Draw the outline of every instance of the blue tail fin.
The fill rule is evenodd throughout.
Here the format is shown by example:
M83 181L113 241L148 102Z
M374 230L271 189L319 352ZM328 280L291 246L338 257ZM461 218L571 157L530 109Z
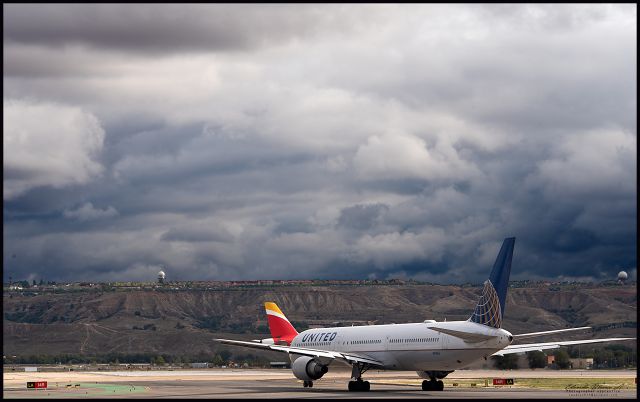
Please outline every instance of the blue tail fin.
M505 239L492 269L489 280L485 281L482 295L479 300L474 312L468 321L470 321L501 329L503 315L505 308L505 302L509 279L515 241L515 237Z

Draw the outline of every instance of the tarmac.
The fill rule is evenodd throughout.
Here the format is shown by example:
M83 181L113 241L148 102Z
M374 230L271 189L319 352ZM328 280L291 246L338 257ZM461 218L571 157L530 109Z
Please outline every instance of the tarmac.
M369 371L363 377L371 383L371 392L348 392L347 386L351 372L343 370L331 371L321 379L314 382L313 388L303 388L302 383L294 377L289 369L209 369L205 370L83 372L5 372L3 376L3 398L204 398L227 399L237 398L250 399L295 398L396 398L400 399L423 398L499 398L522 399L575 398L636 398L637 388L625 389L614 386L620 378L636 379L636 371L573 370L569 371L535 370L500 371L496 370L460 370L449 375L445 380L445 389L441 391L422 391L416 372ZM612 385L598 388L577 386L560 389L529 388L518 385L518 379L550 378L564 378L570 383L580 384L580 380L602 378ZM514 386L485 386L485 381L494 378L515 378ZM26 389L26 381L47 381L48 389Z

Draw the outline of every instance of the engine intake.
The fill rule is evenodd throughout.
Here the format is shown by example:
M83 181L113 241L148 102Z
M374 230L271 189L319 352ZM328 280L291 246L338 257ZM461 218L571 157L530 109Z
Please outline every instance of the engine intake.
M328 372L328 366L322 364L313 358L307 356L303 356L298 358L293 362L292 366L292 370L295 377L301 380L306 381L311 381L316 380L320 378Z

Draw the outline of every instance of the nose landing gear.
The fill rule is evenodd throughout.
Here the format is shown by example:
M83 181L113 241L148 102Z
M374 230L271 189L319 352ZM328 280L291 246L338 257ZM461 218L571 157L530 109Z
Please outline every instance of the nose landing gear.
M313 381L304 381L303 383L303 387L309 387L309 388L313 387Z

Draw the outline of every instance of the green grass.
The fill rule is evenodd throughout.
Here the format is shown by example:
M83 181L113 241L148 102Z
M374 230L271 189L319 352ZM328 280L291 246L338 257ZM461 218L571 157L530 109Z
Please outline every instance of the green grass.
M633 378L551 378L545 379L531 378L515 379L515 385L521 387L537 388L556 389L635 389L636 385Z
M513 386L494 386L498 388L508 387L519 388L556 389L570 389L574 390L597 389L636 389L636 385L633 378L515 378ZM469 388L474 387L481 388L485 387L486 380L488 380L488 387L493 388L492 378L482 378L470 379L445 379L444 382L446 388ZM422 383L422 380L382 380L374 382L381 384L392 384L397 385L404 384L418 386Z

